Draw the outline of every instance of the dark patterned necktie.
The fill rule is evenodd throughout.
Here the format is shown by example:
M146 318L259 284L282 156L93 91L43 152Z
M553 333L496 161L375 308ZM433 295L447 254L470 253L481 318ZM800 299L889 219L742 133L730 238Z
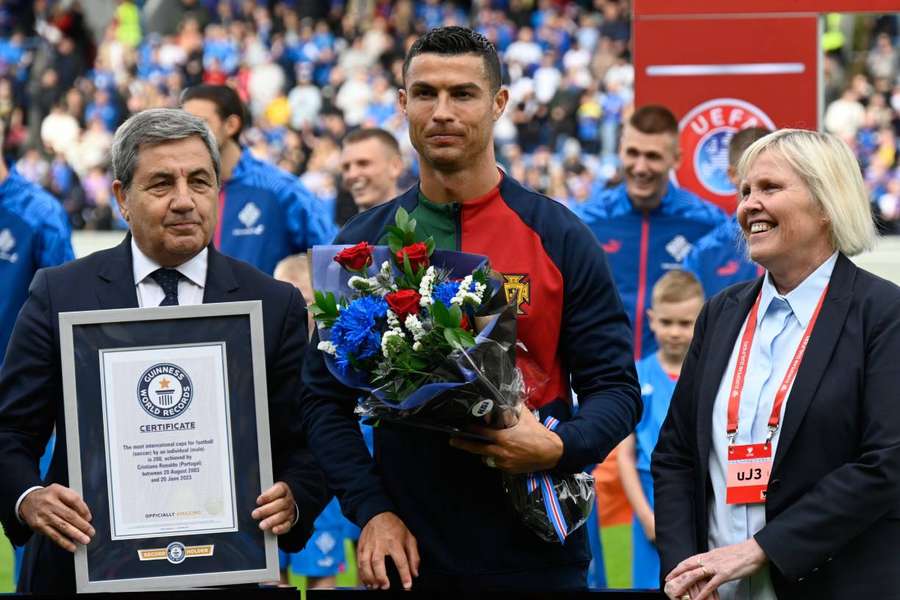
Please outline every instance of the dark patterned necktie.
M160 268L149 275L161 287L164 292L165 296L159 306L174 306L179 304L178 297L178 283L182 276L180 272L174 269Z

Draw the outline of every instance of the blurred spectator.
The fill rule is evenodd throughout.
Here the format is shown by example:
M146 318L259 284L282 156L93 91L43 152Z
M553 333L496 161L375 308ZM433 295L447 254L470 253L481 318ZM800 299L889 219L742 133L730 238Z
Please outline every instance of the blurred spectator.
M43 121L41 127L41 141L48 152L61 154L72 151L81 133L81 129L77 119L67 112L64 102L61 101L54 105L50 113Z
M846 141L850 141L854 139L859 129L863 124L865 116L865 109L859 100L859 93L851 86L844 91L841 98L832 103L827 109L825 114L824 123L826 130L839 136Z
M875 46L869 53L866 59L866 65L871 77L877 79L881 78L893 82L896 80L900 66L900 60L897 49L893 47L890 36L886 33L882 33L877 36Z
M395 101L404 52L414 35L435 24L471 23L496 43L504 62L504 80L510 87L511 103L494 130L499 157L509 145L519 154L509 169L564 203L583 201L586 185L601 189L619 168L618 143L622 122L632 111L634 81L628 0L482 0L478 2L427 0L354 0L345 2L204 0L116 0L114 16L93 47L77 3L38 2L32 6L33 17L0 11L0 26L8 33L0 39L0 117L9 127L3 150L14 160L35 147L44 162L56 157L42 142L41 127L55 105L64 99L66 113L76 119L81 132L64 157L79 179L103 160L107 142L93 123L97 114L107 130L136 111L155 106L175 106L183 89L203 82L231 85L250 108L246 130L254 136L247 144L254 152L308 180L323 199L337 196L339 142L350 128L380 126L397 136L405 164L415 173L416 161ZM864 168L878 162L870 178L873 202L883 193L896 165L881 165L891 154L887 129L900 130L900 88L897 84L896 17L828 17L828 33L842 40L824 60L826 105L849 89L848 100L831 109L828 123L850 135ZM564 149L577 142L583 154L577 167L564 167ZM38 172L41 161L32 154L27 162ZM306 172L315 153L314 173Z

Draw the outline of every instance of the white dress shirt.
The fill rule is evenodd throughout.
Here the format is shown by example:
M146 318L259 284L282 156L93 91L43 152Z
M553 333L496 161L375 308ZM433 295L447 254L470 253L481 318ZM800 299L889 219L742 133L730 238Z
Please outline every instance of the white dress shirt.
M163 289L149 276L154 272L163 267L143 253L132 237L131 244L133 263L133 273L139 308L159 306L165 296ZM186 262L174 268L183 275L178 284L178 297L179 305L197 305L202 304L207 272L208 254L208 248L204 247L202 251Z
M838 256L834 253L796 288L784 295L779 294L767 273L761 290L757 331L750 351L738 418L738 429L735 444L764 443L768 434L768 423L777 390L780 386L822 294L829 281ZM710 550L746 541L766 525L765 503L728 505L725 501L728 443L726 432L728 403L741 339L747 323L745 319L718 390L712 413L712 444L708 461L713 493L709 497L709 532L708 541ZM767 565L751 577L723 585L718 590L721 600L776 600ZM772 457L776 454L780 427L772 437ZM789 393L781 409L781 423L790 398Z

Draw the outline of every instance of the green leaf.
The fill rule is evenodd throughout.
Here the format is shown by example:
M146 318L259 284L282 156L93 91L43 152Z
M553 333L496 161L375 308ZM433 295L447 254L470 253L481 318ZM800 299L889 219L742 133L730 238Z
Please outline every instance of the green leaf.
M451 321L451 326L455 328L459 328L461 322L462 314L460 307L454 304L450 309L449 314Z
M456 348L461 347L461 343L458 335L457 334L457 330L449 328L445 328L443 331L444 336L446 340L450 346Z
M394 236L399 239L403 239L405 235L405 231L397 226L388 226L387 229L388 234Z
M325 297L324 307L326 311L332 314L337 314L338 310L336 298L332 292L328 292Z
M391 251L394 255L402 249L403 245L402 241L399 240L389 235L388 238L388 245Z
M457 330L457 335L462 345L467 348L475 346L475 339L473 335L469 332L462 329Z
M406 232L411 234L415 232L417 225L417 221L414 219L410 219L408 223L406 228ZM415 241L414 239L413 237L413 241Z
M455 326L451 322L450 313L441 301L435 301L431 307L431 311L435 322L439 325L445 328L451 328Z
M433 253L435 248L435 243L433 237L428 237L425 241L426 249L427 249L427 253L430 257Z
M399 207L396 213L395 218L395 223L401 230L405 230L409 222L409 214L403 207Z
M403 270L410 281L414 280L415 276L408 256L405 252L403 255Z

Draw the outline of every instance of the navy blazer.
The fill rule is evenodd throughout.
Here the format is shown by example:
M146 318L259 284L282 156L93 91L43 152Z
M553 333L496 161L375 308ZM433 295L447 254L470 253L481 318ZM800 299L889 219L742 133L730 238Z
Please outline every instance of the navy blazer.
M132 262L130 234L120 245L59 267L40 270L32 282L27 301L18 317L0 375L0 496L0 520L9 539L16 545L28 544L19 585L20 591L45 592L74 591L74 569L72 556L43 535L32 536L31 529L19 522L13 509L21 493L33 485L68 484L66 440L61 379L58 316L59 312L138 307ZM311 533L314 520L330 498L322 472L308 450L298 417L302 358L307 340L306 312L302 297L292 285L276 281L246 263L224 256L210 245L203 303L262 300L271 441L275 479L289 484L299 508L300 520L290 533L279 537L280 546L290 551L301 550ZM58 439L46 479L39 478L38 461L55 425Z
M900 541L900 288L861 269L841 254L836 262L829 289L786 406L768 490L765 527L754 536L768 557L776 596L787 599L900 598L900 572L895 563ZM709 301L698 319L693 340L653 457L657 543L660 551L662 580L683 559L708 550L709 455L712 435L725 435L711 430L713 404L741 327L763 283L761 279L730 287Z

